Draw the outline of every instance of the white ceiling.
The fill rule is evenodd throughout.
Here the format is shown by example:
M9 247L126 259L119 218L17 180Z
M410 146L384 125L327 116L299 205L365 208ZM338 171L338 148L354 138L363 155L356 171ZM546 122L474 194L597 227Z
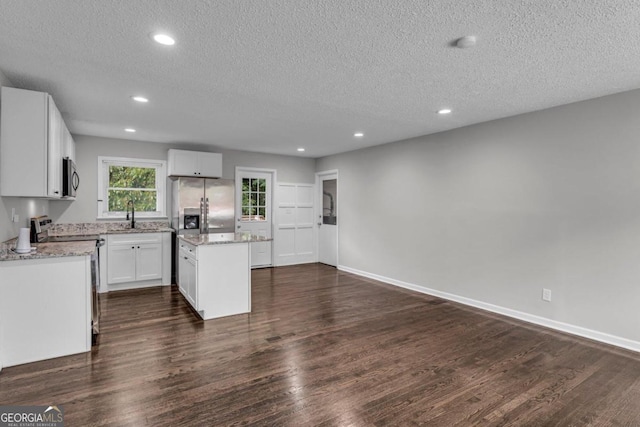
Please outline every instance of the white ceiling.
M640 87L640 2L636 0L228 0L203 1L159 0L0 0L0 69L16 87L51 92L73 133L160 142L199 143L240 150L318 157L431 133ZM163 30L177 38L175 47L156 45L148 34ZM456 38L475 34L479 43L472 49L453 47ZM147 105L136 104L128 97L139 93L151 99ZM454 110L450 116L438 116L436 111L446 106ZM136 127L137 134L125 134L124 127ZM357 130L366 133L362 140L352 137ZM306 147L306 153L296 153L296 147Z

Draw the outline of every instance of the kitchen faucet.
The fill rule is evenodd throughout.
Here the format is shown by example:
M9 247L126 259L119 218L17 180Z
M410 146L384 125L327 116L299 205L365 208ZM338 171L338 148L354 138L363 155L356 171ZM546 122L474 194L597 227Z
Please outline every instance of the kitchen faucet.
M129 206L131 206L131 221L130 228L133 229L135 228L135 212L134 203L132 199L130 199L127 203L127 210L126 219L128 220L130 219L129 214Z

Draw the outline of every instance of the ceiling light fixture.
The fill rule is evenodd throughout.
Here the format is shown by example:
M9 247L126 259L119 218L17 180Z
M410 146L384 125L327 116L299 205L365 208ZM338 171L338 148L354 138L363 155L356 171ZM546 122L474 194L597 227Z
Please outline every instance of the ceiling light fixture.
M305 150L305 148L304 148L300 147L302 148L297 148L297 151L300 152L304 152Z
M147 98L140 96L132 96L131 98L135 101L141 103L147 103L149 100Z
M438 114L443 115L449 114L453 111L450 109L442 109L437 111Z
M354 137L359 138L363 137L365 135L361 132L356 132L358 133L354 133Z
M153 39L158 43L164 45L171 46L175 44L175 40L171 37L165 34L163 34L158 33L152 35Z
M125 130L124 128L125 132L134 133L136 132L136 130L132 128L125 128Z

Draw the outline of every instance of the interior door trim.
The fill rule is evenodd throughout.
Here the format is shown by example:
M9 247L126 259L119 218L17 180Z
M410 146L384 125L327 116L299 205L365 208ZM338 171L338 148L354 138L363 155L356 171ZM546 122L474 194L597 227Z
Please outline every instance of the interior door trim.
M240 177L242 172L271 174L271 189L269 201L270 215L270 228L271 238L273 239L275 235L274 232L274 227L276 223L276 218L277 210L273 208L275 199L274 195L277 184L277 170L273 169L239 166L235 166L235 177L236 195L237 193L237 189L240 184ZM234 228L236 230L238 219L241 214L238 210L239 203L236 199L235 206ZM272 239L270 262L270 266L274 266L274 258L273 241Z

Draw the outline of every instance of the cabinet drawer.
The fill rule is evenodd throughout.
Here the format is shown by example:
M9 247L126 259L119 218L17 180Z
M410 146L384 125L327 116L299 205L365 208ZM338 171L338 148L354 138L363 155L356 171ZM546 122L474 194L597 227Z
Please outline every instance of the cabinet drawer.
M155 243L162 243L162 233L128 233L126 234L111 234L107 235L107 243L110 245L127 245L132 244Z
M186 242L184 240L180 239L178 241L178 247L180 251L181 252L185 251L185 253L191 255L195 258L196 254L196 250L197 248L196 246Z

